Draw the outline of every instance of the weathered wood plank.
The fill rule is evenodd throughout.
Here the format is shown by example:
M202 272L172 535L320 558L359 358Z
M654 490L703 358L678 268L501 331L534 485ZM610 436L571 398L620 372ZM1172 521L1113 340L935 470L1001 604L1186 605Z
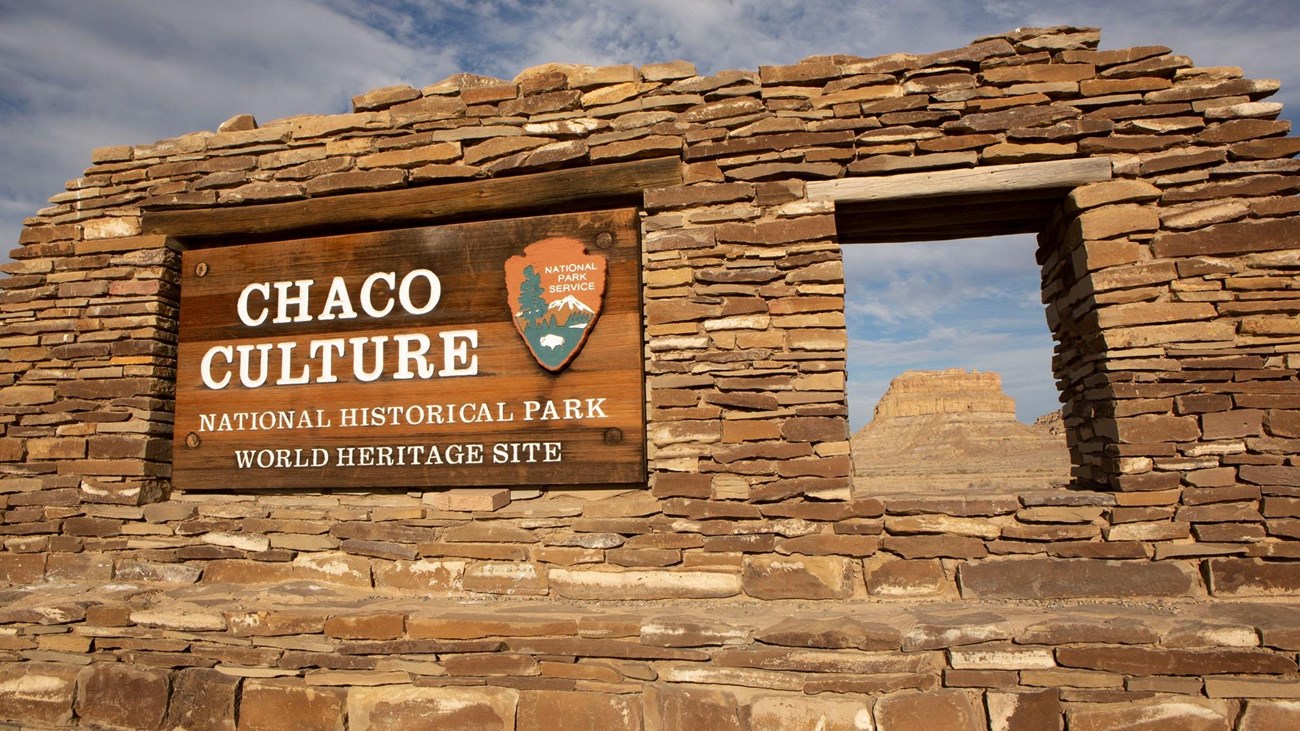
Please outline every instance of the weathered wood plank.
M516 210L540 210L577 201L611 198L638 194L647 189L681 184L680 159L662 158L459 183L349 194L276 203L196 209L145 211L141 224L145 232L176 237L216 236L320 229L332 225L383 225L432 221L468 215Z
M841 245L951 240L1022 233L1034 233L1041 231L1052 211L1060 204L1058 199L1030 197L1014 200L997 200L998 196L975 196L973 200L962 197L923 199L934 204L928 207L917 205L900 206L873 204L850 204L837 207L836 218L837 235Z
M1108 159L1095 158L1037 162L954 170L947 170L872 177L859 177L806 183L808 199L850 202L880 201L912 198L1072 188L1083 184L1110 179L1112 175L1111 163Z

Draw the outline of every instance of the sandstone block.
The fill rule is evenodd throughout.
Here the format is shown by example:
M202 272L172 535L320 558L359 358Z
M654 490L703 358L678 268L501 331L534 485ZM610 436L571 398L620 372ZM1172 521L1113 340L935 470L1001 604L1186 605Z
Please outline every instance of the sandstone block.
M1253 700L1246 703L1246 708L1240 719L1237 727L1238 731L1282 731L1300 727L1300 702L1292 701L1273 701Z
M989 670L960 670L948 669L944 671L943 686L951 688L1009 688L1019 684L1019 674L1013 671ZM1026 681L1023 685L1035 685Z
M350 731L401 731L406 729L427 728L506 730L515 728L515 716L520 694L517 690L502 688L417 687L401 686L351 688L347 700L349 727Z
M686 617L666 617L647 622L642 626L639 637L641 642L648 645L663 647L691 647L743 643L749 639L749 632L743 628L734 626L721 622L710 622L706 620L696 620Z
M76 666L41 662L7 663L0 664L0 720L8 721L27 726L67 726L71 724L78 672L82 669Z
M1265 426L1268 433L1275 436L1291 438L1300 437L1300 411L1290 410L1269 410L1265 420Z
M1000 528L986 520L975 518L964 518L941 515L917 515L913 516L886 516L885 529L892 534L939 534L964 536L987 539L997 538L1000 534Z
M919 693L908 692L888 695L877 701L874 711L876 724L881 729L891 729L895 731L984 731L984 715L977 703L973 694L967 691L950 689Z
M1294 466L1279 466L1251 465L1247 464L1239 467L1239 475L1242 481L1259 485L1300 486L1300 467Z
M250 552L260 552L269 549L270 545L269 540L266 536L231 533L214 532L205 534L199 539L203 542L213 545L228 547Z
M1198 438L1200 431L1197 419L1193 416L1178 416L1159 414L1148 414L1115 420L1117 438L1122 442L1131 443L1148 443L1192 441Z
M399 124L404 125L430 120L437 120L459 115L465 110L465 103L458 99L431 96L400 103L388 108L392 113L390 118Z
M713 443L719 441L721 437L721 424L716 421L675 421L655 424L650 427L648 436L654 445L664 447L675 444L695 442L706 443Z
M1217 254L1267 251L1289 247L1300 233L1300 219L1290 217L1260 221L1246 221L1221 224L1190 232L1168 233L1158 233L1153 240L1153 247L1157 257L1213 256Z
M1053 689L1034 692L989 692L986 696L986 703L990 725L990 731L1055 731L1061 728L1062 720L1062 708L1058 690Z
M168 674L163 670L147 669L115 663L95 663L82 668L77 678L77 713L81 720L102 727L139 730L162 728L167 710L169 693Z
M495 653L475 653L444 656L441 661L447 674L454 676L535 676L540 674L540 665L532 655L499 652Z
M405 616L401 614L387 613L383 614L365 614L336 616L326 620L323 629L325 636L343 639L370 639L374 640L395 639L403 635L405 628Z
M901 628L878 622L868 622L851 618L824 619L800 616L788 618L768 628L755 633L755 639L770 645L832 649L841 648L854 648L864 650L880 650L897 649L901 642Z
M32 439L27 441L28 456L32 459L78 459L86 456L86 440L79 438L56 437L52 438Z
M1104 532L1107 541L1115 542L1122 541L1163 541L1187 538L1190 534L1190 524L1186 522L1160 521L1145 521L1106 526Z
M374 89L351 98L354 111L360 112L376 110L418 98L422 95L419 90L403 85L398 85Z
M43 554L31 553L33 554L0 554L0 584L17 585L33 584L40 581L45 572L46 558Z
M818 729L824 731L859 731L865 728L870 728L872 703L869 699L844 697L838 698L821 695L814 697L805 697L790 695L759 696L750 706L750 727L754 729Z
M1210 440L1236 438L1262 435L1263 429L1264 410L1237 409L1235 410L1205 414L1201 416L1203 439Z
M907 559L934 558L960 558L969 559L982 558L989 553L983 540L970 537L939 535L917 535L915 536L887 536L882 543L882 548Z
M718 240L724 242L755 244L777 244L826 238L835 236L835 225L833 216L816 215L797 218L756 223L730 223L721 225L717 229ZM829 271L819 281L827 281L836 279L834 273ZM839 273L839 279L842 279L842 269Z
M173 680L172 697L166 723L167 728L184 729L195 731L236 731L235 716L239 679L214 670L203 668L187 668L176 673Z
M1041 143L1018 144L1014 143L999 143L984 149L981 153L981 160L987 164L1010 164L1075 156L1078 147L1073 143L1052 143L1046 142Z
M565 729L577 731L612 731L618 729L642 729L643 714L641 697L634 695L616 695L603 693L572 691L525 691L519 694L515 729L519 731L552 731L561 718Z
M949 649L949 664L955 669L1014 670L1037 670L1053 668L1057 666L1051 648L992 643Z
M1172 262L1164 261L1109 268L1092 274L1089 279L1092 290L1099 292L1117 289L1152 285L1170 281L1178 277L1177 269Z
M641 75L647 81L668 81L692 77L697 74L695 65L687 61L681 60L675 60L667 62L647 64L641 67Z
M1226 704L1221 701L1214 701L1192 697L1181 696L1172 698L1155 698L1122 703L1071 704L1066 713L1070 731L1112 731L1125 728L1176 729L1183 731L1228 731L1231 727Z
M7 406L17 406L36 405L50 403L55 400L55 389L47 386L10 386L0 390L0 405Z
M329 617L322 611L308 611L280 610L272 612L264 611L230 612L226 615L231 633L237 637L258 636L279 636L299 634L313 634L322 633L324 624Z
M132 611L130 617L132 622L142 626L184 631L221 631L226 629L226 620L222 612L216 609L184 602L173 602L158 605L151 608Z
M930 596L943 593L954 584L946 576L940 561L933 559L882 559L866 562L866 585L869 593L877 596L900 597Z
M428 493L424 494L424 502L437 510L456 512L491 512L501 509L510 503L509 489L459 488L442 492Z
M647 694L646 722L658 721L658 728L669 729L708 729L712 731L745 731L745 724L741 721L740 703L735 694L723 690L664 685Z
M818 557L793 555L779 558L758 556L746 559L742 571L742 582L745 593L752 597L764 599L789 599L793 598L812 599L846 598L852 595L856 586L861 580L854 568L854 562L840 557Z
M545 565L533 563L493 563L472 563L466 570L462 579L462 588L467 591L504 595L544 595L548 593L547 569Z
M1076 268L1080 271L1093 271L1110 267L1134 263L1138 261L1140 247L1136 242L1124 240L1085 241L1082 247L1077 248L1072 258Z
M287 719L291 719L295 731L343 731L347 693L339 689L309 686L296 679L263 679L249 678L244 681L240 697L238 731L280 731L285 728ZM396 693L394 688L355 688L350 692L355 693L376 690L385 693ZM353 725L354 729L367 727Z
M304 188L309 196L318 196L352 191L373 190L400 186L405 182L406 176L405 171L385 168L359 171L330 173L309 179Z
M369 562L363 558L340 553L322 552L311 554L301 554L290 563L291 571L290 575L297 579L312 579L326 582L359 587L369 587L371 583Z
M934 669L935 659L928 653L866 652L854 650L814 650L758 647L754 649L738 649L726 650L715 655L714 664L723 667L744 667L814 673L825 672L865 674L926 672Z
M1300 684L1291 679L1283 678L1269 678L1234 676L1217 676L1205 678L1205 694L1212 698L1270 698L1275 699L1292 698L1300 698Z
M549 573L551 590L558 596L570 599L645 600L683 598L714 598L734 596L742 591L741 577L737 574L717 571L657 570L610 571L554 568Z
M1214 596L1233 597L1260 596L1300 596L1300 564L1292 562L1276 562L1259 559L1226 558L1207 561L1208 589Z
M521 617L516 619L480 619L468 616L456 617L424 617L414 616L408 619L408 636L414 639L478 639L490 637L526 637L577 634L577 625L572 619L539 620Z
M1234 144L1230 149L1233 159L1258 160L1276 159L1290 157L1300 151L1300 139L1292 137L1255 140Z
M343 131L356 130L379 127L386 121L387 117L380 113L369 112L361 113L301 117L294 120L293 129L293 137L297 139L312 137L319 137L336 134Z
M1028 558L991 560L962 564L959 569L958 575L962 596L966 598L1008 598L1027 599L1142 596L1184 596L1193 593L1200 583L1191 568L1178 564L1077 559Z
M1213 144L1229 144L1253 139L1287 134L1290 130L1290 122L1285 120L1237 119L1211 125L1196 136L1198 142ZM1234 105L1230 107L1218 107L1214 110L1222 115L1227 116L1233 108L1241 110L1242 105Z
M786 420L782 426L782 436L787 440L798 442L815 442L841 440L848 437L848 425L846 419L831 417L797 417Z
M442 163L456 160L460 155L460 144L455 142L444 142L418 147L385 151L364 156L357 161L358 167L365 169L389 167L410 168L436 163Z
M274 201L304 197L303 190L296 184L285 182L277 182L257 181L232 189L219 191L219 202L231 204Z
M141 231L139 218L131 217L105 217L87 221L82 224L83 237L87 240L126 237L139 235Z
M1219 649L1199 650L1156 648L1136 646L1091 646L1087 647L1062 647L1057 650L1057 661L1061 666L1081 668L1133 675L1156 675L1189 676L1220 674L1282 674L1295 672L1296 662L1289 657L1265 650L1251 649Z
M1123 304L1099 308L1097 315L1098 326L1106 328L1160 323L1211 319L1217 315L1217 311L1212 304L1194 302L1180 303L1143 303Z
M424 559L416 561L402 561L386 562L376 565L374 571L375 587L384 588L410 589L443 594L461 589L463 576L467 565L465 561Z

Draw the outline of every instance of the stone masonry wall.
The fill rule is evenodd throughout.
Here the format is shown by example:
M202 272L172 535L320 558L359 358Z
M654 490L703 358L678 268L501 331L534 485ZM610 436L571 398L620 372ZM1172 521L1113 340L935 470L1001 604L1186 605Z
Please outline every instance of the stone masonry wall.
M1229 68L1202 68L1160 46L1100 51L1095 29L1025 29L933 55L837 56L702 77L684 61L635 67L539 66L509 81L462 74L424 88L386 87L355 97L353 113L256 122L241 114L212 132L93 152L91 168L28 221L0 292L0 511L0 723L52 726L271 728L284 707L321 715L321 728L400 727L402 697L462 710L485 727L544 728L555 704L592 714L592 728L729 728L777 728L775 719L839 713L827 727L905 729L935 703L951 705L951 728L1056 728L1065 714L1072 729L1111 728L1133 714L1187 728L1280 728L1300 715L1297 695L1295 624L1278 598L1300 596L1300 299L1297 295L1299 144L1266 97L1278 88ZM168 486L180 241L141 228L143 210L237 207L642 159L680 159L683 185L644 191L642 224L650 483L638 490L480 490L178 494ZM1085 157L1110 159L1115 178L1070 191L1042 232L1039 257L1078 489L1017 494L871 497L851 490L845 383L844 285L833 204L807 199L806 181ZM925 626L935 641L816 625L813 618L874 613L884 627ZM1030 632L1020 601L1048 601L1067 632ZM653 624L660 611L707 614L703 636ZM1111 608L1131 635L1073 615L1079 601ZM515 619L478 629L454 610L470 601L482 617ZM215 708L212 721L177 720L189 708ZM795 635L774 629L787 615L806 619ZM1203 616L1207 626L1170 625L1170 616Z

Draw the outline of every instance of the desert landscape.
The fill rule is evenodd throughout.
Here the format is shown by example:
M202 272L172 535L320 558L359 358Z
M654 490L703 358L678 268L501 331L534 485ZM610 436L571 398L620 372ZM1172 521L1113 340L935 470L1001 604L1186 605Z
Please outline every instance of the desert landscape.
M1070 463L1060 411L1052 412L1027 425L1016 419L1014 400L1003 392L999 373L950 369L934 371L907 371L895 378L876 406L872 421L851 437L856 486L865 493L969 490L1012 491L1065 485L1070 479Z

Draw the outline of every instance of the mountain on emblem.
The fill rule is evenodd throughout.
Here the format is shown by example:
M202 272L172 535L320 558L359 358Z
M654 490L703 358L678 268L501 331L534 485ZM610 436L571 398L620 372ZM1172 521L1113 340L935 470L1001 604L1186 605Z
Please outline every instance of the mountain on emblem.
M601 310L606 280L607 262L603 256L588 254L581 242L570 238L550 238L528 245L523 254L511 257L505 264L507 295L514 325L537 362L552 373L562 371L581 350Z

